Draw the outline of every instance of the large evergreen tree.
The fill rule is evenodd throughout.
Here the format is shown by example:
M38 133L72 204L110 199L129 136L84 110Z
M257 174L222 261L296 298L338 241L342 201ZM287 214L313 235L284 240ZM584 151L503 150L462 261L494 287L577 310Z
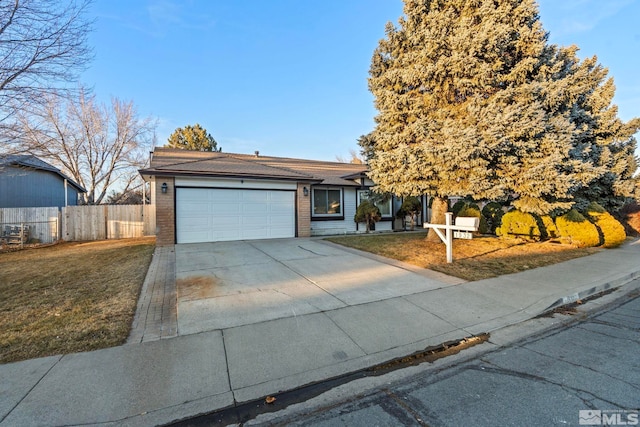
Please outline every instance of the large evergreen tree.
M206 129L202 128L200 124L193 125L195 126L188 125L183 128L177 128L171 135L168 140L167 147L196 151L222 151L218 146L216 141Z
M629 197L633 197L636 181L633 176L637 168L635 156L636 142L634 135L640 127L640 119L633 119L626 124L618 118L618 108L612 104L615 93L615 86L612 78L607 77L608 71L598 63L596 57L588 58L580 63L575 54L577 49L573 48L565 49L564 62L572 80L567 93L570 101L567 106L570 110L570 119L574 126L573 147L570 153L572 158L593 165L597 175L584 186L577 189L574 194L574 207L584 213L591 202L596 202L609 211L617 211Z
M514 205L524 211L541 214L569 209L573 204L573 195L602 175L605 167L587 154L587 147L576 147L577 114L587 100L582 87L571 86L582 82L580 78L598 70L584 66L575 60L575 49L561 49L547 44L547 35L542 27L534 0L405 0L404 13L397 28L390 23L372 58L369 83L378 111L370 154L371 177L382 191L403 195L431 194L434 198L434 222L442 222L447 196L470 196L474 198L499 200L515 196Z

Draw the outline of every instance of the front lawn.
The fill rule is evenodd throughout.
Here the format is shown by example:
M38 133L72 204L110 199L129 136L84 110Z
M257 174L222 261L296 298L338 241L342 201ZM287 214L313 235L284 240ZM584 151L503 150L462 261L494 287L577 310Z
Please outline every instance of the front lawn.
M0 254L0 364L32 358L58 354L93 350L122 344L126 341L136 308L138 296L148 268L155 245L154 238L63 243L48 247L38 248Z
M429 242L425 240L426 232L401 233L345 236L326 238L332 242L405 262L471 281L479 280L553 264L592 254L600 250L596 248L577 248L573 246L549 242L532 243L514 239L502 239L494 237L475 237L471 240L454 239L453 254L454 262L447 265L445 245L439 242Z

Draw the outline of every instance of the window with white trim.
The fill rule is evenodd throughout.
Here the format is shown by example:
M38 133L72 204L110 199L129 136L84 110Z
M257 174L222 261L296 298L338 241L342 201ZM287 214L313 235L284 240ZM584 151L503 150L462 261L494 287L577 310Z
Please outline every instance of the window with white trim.
M342 208L342 189L318 188L313 188L312 210L313 216L326 217L340 217L343 215Z
M379 210L382 217L392 217L392 197L388 197L387 201L379 202L375 203ZM370 191L368 190L358 190L358 205L363 201L369 199Z

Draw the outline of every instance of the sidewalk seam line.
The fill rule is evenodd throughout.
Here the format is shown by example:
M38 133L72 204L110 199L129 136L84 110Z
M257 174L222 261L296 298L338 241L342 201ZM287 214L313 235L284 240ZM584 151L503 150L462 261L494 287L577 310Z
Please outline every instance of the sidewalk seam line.
M331 318L332 317L327 314L327 312L322 312L322 314L326 316L334 325L348 337L350 341L351 341L362 351L365 356L369 356L369 353L362 348L352 337Z
M236 399L234 390L232 386L230 375L230 371L227 351L226 348L226 344L225 340L224 329L220 329L222 339L223 351L225 356L225 360L229 389L232 395L233 401L233 405L237 407L237 401Z
M50 372L64 357L64 355L60 355L58 359L40 378L28 391L7 413L7 414L0 419L0 423L4 421L32 392L42 381Z
M457 330L460 330L467 334L472 335L476 335L469 331L464 327L458 326L453 323L430 311L416 304L404 296L400 297L412 305L423 311L432 315L437 318L454 327L456 331Z

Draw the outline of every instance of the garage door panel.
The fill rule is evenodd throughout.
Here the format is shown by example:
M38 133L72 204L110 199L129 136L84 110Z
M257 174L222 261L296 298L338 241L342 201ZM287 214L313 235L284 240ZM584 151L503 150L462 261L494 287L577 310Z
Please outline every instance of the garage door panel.
M236 229L237 230L219 230L213 233L213 237L212 241L222 241L241 240L242 238L240 231Z
M243 217L241 218L241 222L242 226L250 228L261 228L265 227L269 225L269 223L268 219L261 216L258 216L254 217Z
M272 215L279 216L286 216L290 214L290 207L288 206L278 204L276 205L272 205L270 211Z
M289 222L286 218L282 218L272 217L269 222L269 225L272 226L281 227L290 226Z
M244 203L242 206L242 214L245 216L251 216L255 217L268 214L269 210L269 206L264 203Z
M178 188L176 198L176 211L177 243L185 243L294 237L295 233L295 193L290 191L228 189L194 188Z
M282 191L278 192L277 191L275 192L271 192L271 197L273 201L279 201L284 203L288 202L292 193L290 192L286 192Z
M246 191L242 193L242 198L245 203L258 203L263 204L269 201L270 197L268 192L264 191L250 191L248 192Z
M235 216L225 216L223 217L216 217L212 219L212 227L216 229L220 227L232 227L236 228L242 225L242 218Z
M237 215L241 214L242 210L240 205L236 204L223 203L221 204L214 204L210 210L211 214L215 216L225 215L229 215L229 216L233 215L237 216ZM211 202L214 203L216 202Z

